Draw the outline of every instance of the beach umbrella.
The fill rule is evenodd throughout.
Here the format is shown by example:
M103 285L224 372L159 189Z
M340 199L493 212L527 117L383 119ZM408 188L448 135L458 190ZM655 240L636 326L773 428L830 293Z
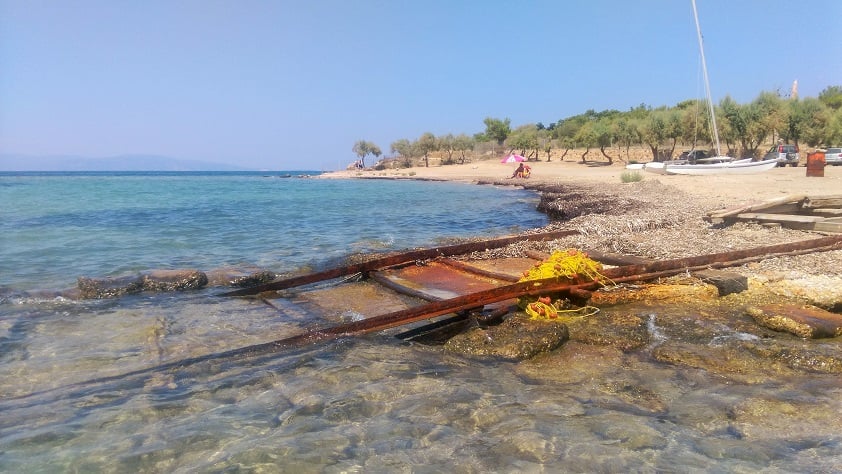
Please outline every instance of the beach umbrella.
M511 163L522 162L526 160L523 156L514 154L510 154L510 155L501 160L501 163Z

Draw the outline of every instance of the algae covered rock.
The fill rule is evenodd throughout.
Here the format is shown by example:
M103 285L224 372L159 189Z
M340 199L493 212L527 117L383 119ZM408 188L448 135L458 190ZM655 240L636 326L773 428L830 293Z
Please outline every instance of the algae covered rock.
M127 294L140 293L143 289L143 278L139 275L125 277L97 279L98 278L78 277L77 284L82 299L99 299L120 297Z
M512 360L521 360L530 358L540 353L554 350L569 339L568 327L564 323L532 320L520 315L509 318L499 325L484 329L476 328L453 337L444 346L446 350L471 355L500 357Z
M202 288L208 284L208 276L202 271L186 269L188 270L155 270L143 275L143 290L150 291L164 292L171 291L182 291Z
M832 313L822 309L814 307L789 304L770 304L762 306L747 308L746 312L760 325L776 331L791 333L800 337L814 339L836 337L842 335L842 315Z

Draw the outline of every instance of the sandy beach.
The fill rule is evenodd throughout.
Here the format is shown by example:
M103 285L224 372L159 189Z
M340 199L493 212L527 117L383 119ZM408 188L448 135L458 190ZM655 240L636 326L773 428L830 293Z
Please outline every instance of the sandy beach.
M616 162L609 166L605 161L584 163L569 159L565 161L531 161L532 175L529 179L508 179L517 165L499 163L499 160L481 160L461 165L431 166L379 171L370 170L362 171L351 170L326 173L323 178L405 178L481 182L503 182L519 185L537 186L541 184L557 185L567 183L601 183L612 184L621 183L621 175L627 171L623 163ZM842 194L842 167L829 166L824 169L824 177L807 177L805 166L778 168L757 174L700 176L660 175L640 171L645 181L656 181L694 195L729 201L736 205L757 202L793 194L803 194L812 196Z

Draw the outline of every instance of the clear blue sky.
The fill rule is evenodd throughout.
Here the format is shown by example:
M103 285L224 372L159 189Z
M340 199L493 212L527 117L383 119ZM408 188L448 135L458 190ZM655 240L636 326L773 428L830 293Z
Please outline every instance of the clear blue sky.
M538 122L548 123L589 110L628 109L643 103L655 107L703 96L696 39L690 0L491 1L427 0L178 1L0 0L0 153L102 157L124 154L152 154L270 169L336 169L355 159L351 149L357 139L372 141L388 154L391 142L404 137L413 141L425 132L473 134L484 130L484 117L510 118L513 126ZM842 85L842 0L697 0L714 100L729 95L742 104L753 100L761 91L788 90L797 78L801 97L815 96L828 85Z

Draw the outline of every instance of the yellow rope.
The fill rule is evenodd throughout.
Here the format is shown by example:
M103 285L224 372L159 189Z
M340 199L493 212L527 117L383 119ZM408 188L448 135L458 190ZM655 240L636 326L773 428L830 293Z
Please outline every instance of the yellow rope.
M556 251L546 260L527 270L519 281L525 281L550 278L567 279L571 284L588 282L613 283L610 279L604 276L601 272L603 268L600 263L589 258L586 253L575 249L568 249L564 251ZM552 320L565 322L590 316L599 312L598 308L588 306L572 310L562 309L562 302L558 300L552 302L550 297L544 296L537 297L524 296L519 299L518 306L534 319ZM573 317L572 313L583 313Z
M594 315L600 312L599 308L591 306L586 306L575 309L559 309L554 305L545 303L540 301L536 301L526 304L525 312L534 320L549 320L567 323Z

